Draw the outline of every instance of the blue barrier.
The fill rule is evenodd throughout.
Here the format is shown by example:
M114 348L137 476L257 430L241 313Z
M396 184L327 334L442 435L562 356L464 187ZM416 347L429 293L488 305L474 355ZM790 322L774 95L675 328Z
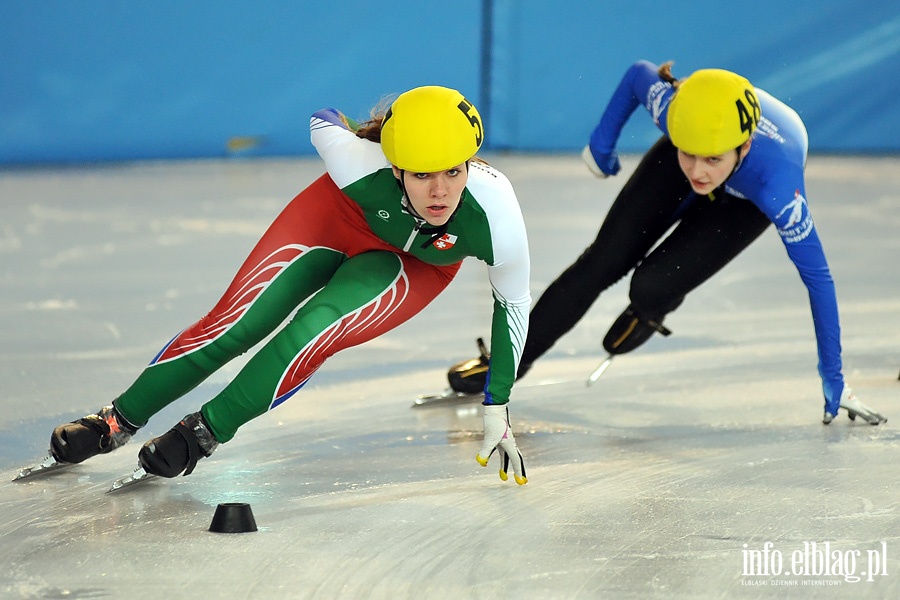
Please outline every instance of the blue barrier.
M691 9L651 0L551 3L534 0L463 0L456 2L398 0L385 9L357 0L310 7L306 3L162 0L150 3L75 0L4 4L0 21L0 164L309 154L308 115L316 109L332 105L359 119L384 98L418 85L439 84L457 88L478 104L487 125L487 148L517 151L574 151L584 144L621 74L635 59L675 60L675 74L686 75L698 68L714 66L737 71L793 106L808 124L811 152L896 153L900 147L900 80L894 74L900 62L900 7L895 3L866 3L865 10L842 0L823 0L814 5L759 0L743 11L726 2ZM658 133L643 113L626 126L619 148L624 152L644 150Z

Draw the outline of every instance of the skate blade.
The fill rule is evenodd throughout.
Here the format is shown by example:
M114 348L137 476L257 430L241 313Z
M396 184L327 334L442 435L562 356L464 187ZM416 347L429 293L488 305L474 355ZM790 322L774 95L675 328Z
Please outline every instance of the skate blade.
M74 466L74 463L59 462L50 454L40 463L32 466L22 468L17 475L12 481L15 481L60 470L69 467Z
M586 385L589 387L599 379L607 369L610 366L613 356L609 355L606 359L602 361L598 367L591 373L587 380Z
M483 400L483 393L479 393L471 394L454 391L451 387L438 394L424 395L418 396L414 401L413 407L420 407L438 404L444 404L467 401Z
M154 478L155 476L145 471L144 468L139 466L130 474L115 480L110 488L106 493L113 493L147 480Z

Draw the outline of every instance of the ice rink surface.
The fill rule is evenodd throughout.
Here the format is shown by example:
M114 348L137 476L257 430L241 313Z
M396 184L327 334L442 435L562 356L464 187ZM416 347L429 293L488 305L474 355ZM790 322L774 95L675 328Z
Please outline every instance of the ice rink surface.
M448 365L475 355L475 337L488 335L491 300L484 264L470 259L447 291L414 320L375 341L336 356L288 403L248 424L189 477L150 481L117 494L105 494L112 480L132 470L141 442L162 433L224 386L242 364L242 357L158 415L124 448L53 475L12 483L18 468L44 456L52 427L95 411L123 390L164 343L211 308L254 243L284 204L323 171L318 159L196 161L0 171L0 381L2 385L0 420L0 598L465 598L582 599L605 598L900 598L900 269L900 158L810 157L808 168L808 199L836 281L842 320L845 376L863 401L890 418L879 428L848 420L845 413L828 427L821 424L823 404L807 293L773 229L694 294L665 322L675 333L618 358L593 388L584 381L602 358L600 339L627 303L627 280L610 289L516 388L509 410L525 459L530 483L523 487L498 479L496 457L485 470L475 462L482 426L477 402L413 409L417 394L442 390ZM529 228L534 297L588 245L637 158L627 156L620 176L598 181L574 155L488 157L514 181ZM216 506L225 502L249 502L259 527L256 533L220 534L208 531Z

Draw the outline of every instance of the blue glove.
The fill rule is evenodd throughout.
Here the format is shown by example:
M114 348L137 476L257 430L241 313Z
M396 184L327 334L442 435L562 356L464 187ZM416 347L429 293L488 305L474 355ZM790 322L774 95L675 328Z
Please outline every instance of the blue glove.
M481 466L486 467L490 458L495 450L499 450L499 454L502 464L499 473L500 479L507 482L509 466L511 462L514 470L514 477L517 484L522 485L527 484L527 479L522 456L517 447L512 430L509 425L509 418L507 405L484 405L484 441L481 449L475 458Z
M823 423L828 424L836 417L839 409L844 408L848 413L849 419L854 420L858 416L871 425L877 425L887 422L886 418L865 405L857 398L848 385L844 384L842 391L836 406L833 398L830 402L826 399Z
M596 176L602 178L617 174L621 167L617 154L614 150L611 154L595 153L589 145L586 145L582 151L581 156L591 172Z

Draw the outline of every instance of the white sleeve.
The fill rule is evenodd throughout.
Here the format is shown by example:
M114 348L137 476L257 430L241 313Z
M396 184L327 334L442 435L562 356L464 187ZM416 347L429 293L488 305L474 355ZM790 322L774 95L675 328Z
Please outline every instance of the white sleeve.
M324 110L315 113L310 120L310 130L311 142L324 162L327 171L338 187L342 189L376 170L390 166L381 149L379 144L359 137L341 124L337 123L333 117L336 111Z
M493 261L488 267L488 275L496 301L505 309L506 324L508 328L516 366L520 359L527 333L529 312L531 305L530 282L530 257L525 222L512 185L504 175L489 167L474 165L473 174L478 174L470 186L485 211L491 231L493 254ZM478 173L484 169L487 178Z

